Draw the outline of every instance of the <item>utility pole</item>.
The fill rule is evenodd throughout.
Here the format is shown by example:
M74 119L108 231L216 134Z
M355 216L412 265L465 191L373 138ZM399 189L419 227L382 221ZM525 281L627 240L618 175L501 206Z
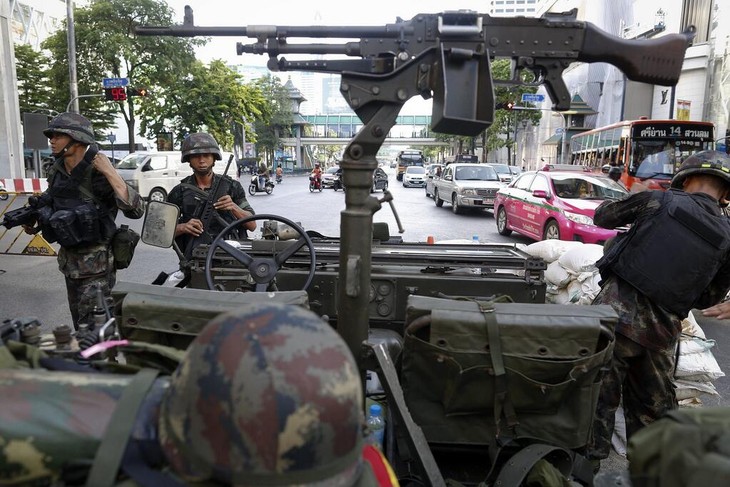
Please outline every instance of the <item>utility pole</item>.
M66 0L67 12L67 35L68 53L69 75L69 85L71 102L73 102L73 109L67 111L73 111L73 113L79 113L77 75L76 62L75 30L74 25L74 4L73 0ZM72 105L69 102L69 107Z

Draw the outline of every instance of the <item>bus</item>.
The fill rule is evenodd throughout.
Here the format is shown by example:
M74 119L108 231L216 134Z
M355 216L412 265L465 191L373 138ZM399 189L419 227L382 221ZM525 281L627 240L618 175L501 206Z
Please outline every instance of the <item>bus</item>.
M606 172L610 166L616 165L622 169L621 180L628 189L637 181L652 189L665 190L669 188L672 178L685 158L693 153L714 148L714 125L710 122L667 120L654 120L644 118L633 121L623 121L572 136L570 144L570 164L581 165L591 170Z
M445 164L458 163L480 163L479 159L477 155L469 154L458 154L456 155L452 155L445 158Z
M405 171L406 167L414 165L423 166L424 164L424 158L422 150L404 150L398 153L396 160L397 164L396 179L401 182Z

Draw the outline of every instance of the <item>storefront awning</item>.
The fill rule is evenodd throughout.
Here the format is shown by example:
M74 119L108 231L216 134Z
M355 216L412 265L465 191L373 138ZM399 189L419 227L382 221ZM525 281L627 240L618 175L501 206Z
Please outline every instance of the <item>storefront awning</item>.
M561 142L562 138L562 134L555 134L549 138L542 143L542 145L557 145Z

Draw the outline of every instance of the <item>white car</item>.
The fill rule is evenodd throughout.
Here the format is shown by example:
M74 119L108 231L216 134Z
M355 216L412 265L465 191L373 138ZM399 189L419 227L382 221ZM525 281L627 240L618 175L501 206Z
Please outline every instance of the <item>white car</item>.
M446 165L440 178L434 181L433 193L436 206L440 207L446 202L452 204L452 211L458 214L465 208L473 208L492 209L494 205L494 200L499 189L505 186L500 180L495 169L488 164L472 163L454 163Z
M403 175L403 186L406 187L421 187L425 186L426 182L426 169L422 166L408 166L405 171Z

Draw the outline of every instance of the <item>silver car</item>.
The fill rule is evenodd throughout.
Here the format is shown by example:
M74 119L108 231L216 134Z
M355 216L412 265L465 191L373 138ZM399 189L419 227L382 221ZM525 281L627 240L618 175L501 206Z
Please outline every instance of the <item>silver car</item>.
M406 187L423 187L426 183L426 169L422 166L408 166L405 171L403 175L403 186Z

